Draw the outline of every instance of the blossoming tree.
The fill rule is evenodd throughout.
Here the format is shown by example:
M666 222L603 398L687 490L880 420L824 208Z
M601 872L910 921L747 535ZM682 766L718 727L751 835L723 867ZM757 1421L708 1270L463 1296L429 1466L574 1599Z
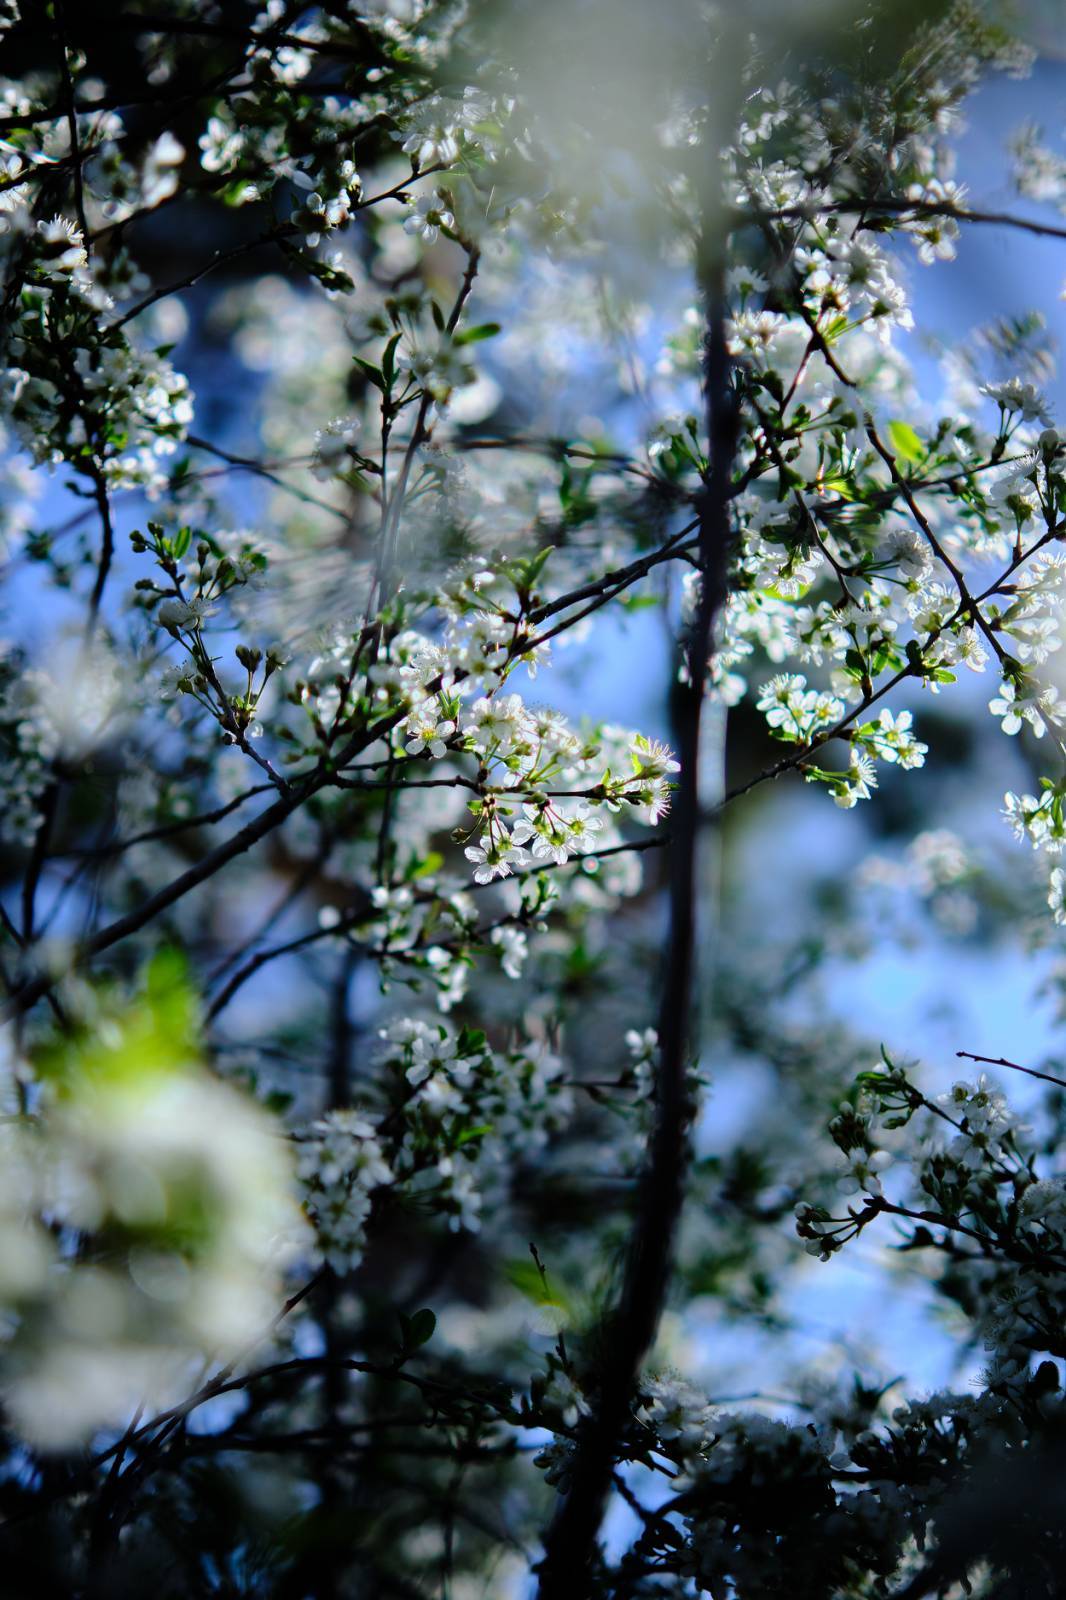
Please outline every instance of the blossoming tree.
M1059 640L1066 445L1050 423L1037 321L1001 327L981 358L953 355L954 416L932 413L915 378L907 281L992 225L1066 238L1056 221L980 209L952 179L950 133L986 74L1024 74L1032 59L988 7L839 2L805 16L683 2L662 19L638 5L468 5L451 0L93 3L11 0L1 5L0 162L8 636L2 663L4 1095L0 1181L1 1538L14 1594L727 1596L1058 1595L1066 1574L1056 1473L1062 1457L1066 1218L1058 1100L1033 1132L983 1076L940 1094L874 1044L790 1033L714 927L710 837L787 774L849 812L930 754L926 697L962 695L972 673L1006 738L1044 741L1047 776L989 803L1040 856L1049 927L1066 922L1066 714L1048 670ZM728 1407L668 1360L660 1319L703 1296L771 1321L774 1274L884 1232L919 1259L989 1354L978 1388L923 1397L855 1382L810 1387L789 1406ZM585 640L633 700L648 667L620 655L619 623L647 606L665 623L670 730L564 714L566 647ZM774 1063L797 1120L754 1150L699 1154L705 1092L724 1038ZM1030 128L1013 151L1019 193L1046 203L1066 194L1066 162ZM910 863L932 898L965 878L950 838L923 834ZM738 780L719 783L729 727L745 729Z

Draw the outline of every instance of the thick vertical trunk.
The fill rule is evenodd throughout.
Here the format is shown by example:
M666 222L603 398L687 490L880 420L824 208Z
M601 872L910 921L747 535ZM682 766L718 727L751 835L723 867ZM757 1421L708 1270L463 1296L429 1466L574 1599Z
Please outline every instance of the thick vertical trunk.
M715 625L727 595L731 537L730 494L738 421L726 335L724 238L711 239L709 226L700 245L700 275L706 310L705 383L709 468L700 498L699 562L701 579L697 610L682 649L682 667L673 694L673 717L680 768L671 829L668 938L659 1012L659 1059L656 1120L628 1249L622 1291L603 1340L604 1361L598 1402L577 1440L570 1489L546 1535L539 1590L541 1600L588 1594L593 1554L636 1379L655 1335L669 1283L675 1239L683 1205L689 1156L688 1134L693 1108L688 1081L694 1046L693 1014L697 975L696 919L700 872L701 813L718 791L703 792L709 757L704 745L706 668L712 652ZM722 719L714 715L710 732L722 740Z

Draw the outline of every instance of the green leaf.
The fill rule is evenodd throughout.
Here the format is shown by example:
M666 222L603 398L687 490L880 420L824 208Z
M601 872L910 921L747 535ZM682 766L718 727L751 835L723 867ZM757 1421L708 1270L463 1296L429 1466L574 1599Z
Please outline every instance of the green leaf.
M501 331L500 324L495 322L490 322L465 329L455 335L453 342L457 345L464 345L482 341L496 336Z
M521 1259L515 1259L507 1263L505 1268L506 1274L511 1283L528 1301L550 1313L557 1326L572 1324L575 1318L575 1307L571 1294L553 1279L547 1282L534 1262Z
M381 369L387 385L390 390L395 376L395 357L396 351L403 334L396 333L389 341L384 350Z
M430 852L423 858L415 862L406 875L407 880L411 881L438 873L444 864L444 857L438 852Z
M412 1352L427 1343L434 1333L437 1319L433 1311L424 1307L409 1317L403 1312L397 1313L400 1325L402 1350L406 1353Z
M459 1148L477 1139L483 1138L487 1134L493 1131L493 1124L483 1124L472 1128L464 1130L459 1136L456 1142L456 1147Z
M908 423L898 420L893 420L888 423L888 432L896 453L905 460L911 463L920 462L926 457L927 451L919 436Z
M409 1349L415 1349L427 1343L432 1337L436 1327L436 1317L434 1312L427 1308L422 1308L413 1314L409 1320L407 1332L407 1344Z
M759 375L758 380L766 391L781 404L784 397L784 385L779 373L771 369Z
M522 573L522 581L527 589L531 589L536 582L555 547L549 544L527 563L524 564L524 569Z
M388 392L388 384L381 370L370 363L359 357L353 357L354 361L367 379L384 394Z
M506 1271L510 1282L527 1298L536 1304L554 1302L556 1297L550 1292L540 1272L532 1262L519 1258L507 1264Z
M895 648L887 643L882 643L875 649L870 664L871 673L875 676L882 672L886 666L899 667L902 663L903 659Z
M187 526L182 526L171 540L171 549L175 558L180 559L186 554L191 544L192 536L191 529Z

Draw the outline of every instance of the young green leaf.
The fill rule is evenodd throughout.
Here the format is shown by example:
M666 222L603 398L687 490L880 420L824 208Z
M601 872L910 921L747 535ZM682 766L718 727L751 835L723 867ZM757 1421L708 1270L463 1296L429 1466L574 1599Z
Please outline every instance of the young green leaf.
M888 432L896 453L909 463L917 463L925 458L927 451L919 436L908 423L898 420L893 420L888 423Z

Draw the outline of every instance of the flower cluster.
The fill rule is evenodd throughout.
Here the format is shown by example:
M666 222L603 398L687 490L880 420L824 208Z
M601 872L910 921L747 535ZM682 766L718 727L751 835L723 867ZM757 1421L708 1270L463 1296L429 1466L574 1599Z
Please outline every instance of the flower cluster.
M16 438L36 462L53 467L64 462L115 489L140 487L157 496L167 482L162 462L176 451L194 415L187 380L157 351L140 351L131 346L117 325L109 327L102 317L111 300L89 275L84 244L76 226L60 216L39 226L31 272L5 333L4 349L9 363L0 400L0 412L11 424Z
M1034 848L1053 856L1060 854L1066 842L1066 826L1063 815L1064 785L1048 779L1042 781L1040 796L1020 795L1008 791L1004 798L1003 814L1018 841L1028 841Z
M321 1257L339 1272L351 1272L363 1258L367 1224L375 1194L384 1200L432 1198L434 1210L454 1229L480 1230L485 1203L506 1188L514 1163L538 1150L572 1113L572 1096L562 1080L561 1060L539 1040L503 1052L492 1049L481 1032L403 1017L381 1031L384 1104L328 1112L299 1137L300 1171Z
M307 1212L314 1226L319 1256L335 1271L343 1274L356 1268L362 1257L373 1191L390 1183L392 1175L375 1134L375 1124L357 1111L332 1111L314 1122L299 1143L298 1172L305 1186Z

